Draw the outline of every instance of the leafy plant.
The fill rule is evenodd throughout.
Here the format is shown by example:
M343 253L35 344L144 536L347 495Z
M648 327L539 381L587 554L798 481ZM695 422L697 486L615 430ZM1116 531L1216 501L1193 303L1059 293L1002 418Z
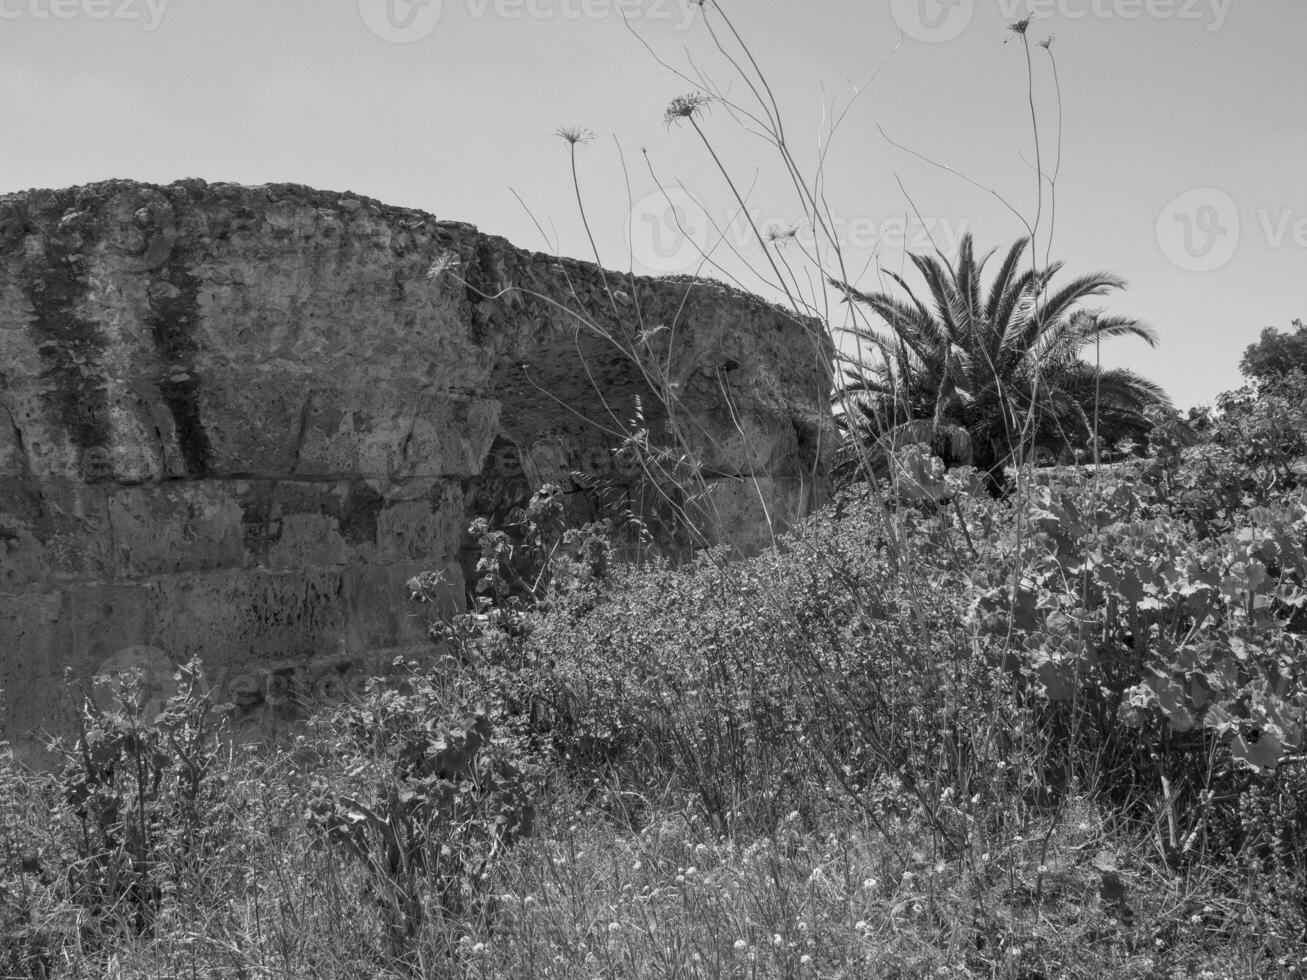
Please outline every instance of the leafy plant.
M420 962L417 940L432 920L448 924L456 934L459 922L487 902L490 875L512 845L533 832L539 773L510 738L505 738L488 707L469 705L429 676L417 672L402 691L375 686L368 697L322 721L345 757L340 760L348 774L344 784L316 778L311 787L305 818L327 844L353 857L365 870L385 925L385 946L393 963L415 970Z
M1286 379L1294 373L1307 371L1307 325L1300 318L1293 322L1291 332L1282 332L1272 327L1264 328L1258 341L1246 348L1240 363L1240 369L1246 377L1263 384L1273 384Z
M977 259L970 234L962 238L955 263L930 255L909 255L930 291L923 301L902 276L886 272L904 292L906 300L887 292L864 293L838 278L830 280L851 302L864 306L889 327L888 335L864 325L851 330L875 361L854 360L847 368L841 399L852 410L844 422L855 439L883 453L906 443L926 442L951 463L972 463L988 474L1042 449L1056 456L1099 438L1110 443L1129 435L1141 440L1153 426L1147 410L1170 405L1160 387L1127 369L1106 369L1082 359L1085 350L1111 338L1129 336L1156 345L1156 332L1136 319L1083 308L1084 301L1124 287L1122 279L1106 271L1082 276L1055 290L1050 287L1061 266L1021 269L1029 239L1019 239L1008 251L987 293L980 284L990 253Z
M216 712L197 659L177 668L178 688L157 715L148 710L148 695L138 671L108 679L109 704L103 707L87 694L81 694L78 735L72 744L58 740L53 747L63 756L63 767L55 781L61 803L55 819L72 821L64 840L71 853L59 855L67 897L91 914L91 921L101 928L149 931L166 905L205 885L192 871L214 855L230 830L222 801L222 715Z

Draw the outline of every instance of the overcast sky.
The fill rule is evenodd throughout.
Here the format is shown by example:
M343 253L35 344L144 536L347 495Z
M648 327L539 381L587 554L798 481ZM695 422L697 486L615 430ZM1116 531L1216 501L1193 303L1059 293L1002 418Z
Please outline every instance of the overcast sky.
M656 61L639 38L676 69L698 65L741 100L747 93L712 46L699 10L685 0L125 0L0 0L0 191L63 186L118 176L160 183L186 177L247 183L285 181L362 194L474 224L526 247L592 257L574 200L566 147L551 133L560 126L586 127L598 137L577 153L587 213L605 265L655 272L692 271L696 254L671 242L654 176L678 193L692 242L700 208L743 255L716 254L751 289L768 288L747 267L763 267L723 178L692 129L663 125L663 109L689 86ZM1110 268L1131 283L1109 306L1152 322L1163 339L1158 352L1122 342L1104 356L1158 379L1184 408L1239 384L1237 361L1261 328L1307 317L1307 86L1302 64L1307 12L1304 0L1035 0L1031 41L1054 35L1063 117L1051 253L1073 273ZM825 194L862 287L877 286L876 267L902 269L902 247L927 248L915 210L945 251L969 228L983 247L1006 246L1024 231L1001 197L1031 220L1037 201L1024 49L1005 40L1005 25L1027 12L1022 0L723 0L780 101L794 154L810 176L822 145ZM760 226L801 224L802 214L776 155L717 106L701 123ZM1032 43L1043 164L1050 175L1058 154L1057 102L1047 53ZM848 110L832 142L825 139L833 111ZM948 164L974 184L920 158Z

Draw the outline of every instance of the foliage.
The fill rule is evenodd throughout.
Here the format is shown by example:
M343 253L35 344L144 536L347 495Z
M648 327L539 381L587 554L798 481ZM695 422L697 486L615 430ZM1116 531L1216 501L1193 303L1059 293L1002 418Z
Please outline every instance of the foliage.
M56 783L63 801L59 818L74 820L74 832L67 836L74 850L66 870L70 896L95 918L138 931L151 928L166 899L174 899L186 865L204 861L220 844L224 832L220 783L214 778L221 749L219 726L198 660L178 668L179 687L156 717L148 711L147 695L139 676L129 673L110 680L111 704L103 708L93 697L82 695L76 744L59 744L65 763Z
M1245 349L1239 368L1245 376L1259 383L1271 383L1282 380L1295 372L1307 371L1307 325L1300 318L1292 323L1293 332L1282 332L1272 327L1264 328L1258 341Z
M320 974L393 976L924 976L1296 976L1307 918L1307 706L1303 692L1307 517L1301 392L1287 387L1230 394L1197 426L1161 420L1145 457L1106 468L1015 469L1012 494L994 499L975 469L945 466L924 444L901 445L888 460L890 507L866 487L855 487L758 558L732 562L717 550L684 562L613 563L602 527L564 528L547 493L503 533L481 526L480 604L438 626L433 661L327 716L298 744L231 766L209 748L193 807L186 763L151 719L106 723L90 706L84 746L110 745L55 779L1 772L17 832L5 838L0 913L21 944L7 967L20 976L54 974L75 945L83 973L109 973L114 957L131 954L140 973ZM141 786L151 851L134 864ZM205 715L198 689L178 702L197 731ZM117 848L127 870L113 878L97 856ZM435 598L434 576L415 577L413 596ZM87 943L86 922L108 923ZM136 768L134 746L153 747Z
M1135 319L1082 307L1085 300L1125 287L1122 279L1105 271L1082 276L1055 290L1051 282L1063 266L1058 262L1044 269L1020 267L1029 240L1020 239L1009 249L987 293L982 288L982 275L992 253L976 258L971 235L965 235L955 264L931 255L909 255L930 291L924 301L898 274L886 272L906 295L906 300L887 292L863 293L844 282L831 280L850 301L866 308L889 327L888 335L868 326L853 329L867 356L848 367L840 400L856 414L845 421L859 442L875 448L887 439L893 449L906 442L927 442L951 463L972 463L989 473L1040 450L1057 456L1068 450L1088 447L1096 437L1110 444L1130 436L1141 442L1152 427L1148 409L1170 406L1161 388L1127 369L1107 369L1083 359L1084 352L1104 340L1128 335L1155 345L1155 331Z
M79 734L74 741L57 740L49 747L62 761L62 767L41 777L20 772L6 751L0 770L4 804L4 832L0 834L0 919L11 942L0 961L10 975L43 975L68 941L90 949L166 929L181 906L210 900L208 866L223 855L233 833L221 757L221 716L215 714L197 661L177 668L177 689L158 712L149 710L149 695L138 671L102 678L99 699L68 686L78 701Z
M402 691L375 686L367 697L323 720L348 776L334 783L320 777L311 784L305 818L327 843L354 858L365 868L385 924L387 952L392 962L412 971L419 965L411 959L414 941L429 918L457 922L486 900L486 878L510 846L533 831L538 773L496 726L495 713L484 705L470 705L457 690L417 672Z

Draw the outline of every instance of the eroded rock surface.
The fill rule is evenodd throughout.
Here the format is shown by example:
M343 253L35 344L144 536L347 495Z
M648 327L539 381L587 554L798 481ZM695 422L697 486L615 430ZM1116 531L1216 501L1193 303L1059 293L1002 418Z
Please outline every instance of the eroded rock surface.
M613 455L640 404L656 440L665 430L664 392L676 393L674 423L699 456L712 493L700 505L709 535L751 551L824 497L824 456L832 441L825 380L830 349L812 328L762 301L714 283L630 278L583 263L526 252L465 225L365 199L290 185L247 187L187 181L164 187L115 182L0 197L0 673L6 734L17 743L40 729L65 727L59 692L65 667L84 677L124 651L159 650L174 664L197 654L249 724L275 728L276 717L397 655L423 650L425 621L405 599L404 582L420 570L445 572L451 609L464 601L471 517L501 517L546 481L563 485L575 516L595 516L600 506L591 479L637 498L638 474ZM433 279L426 273L441 255L451 268Z

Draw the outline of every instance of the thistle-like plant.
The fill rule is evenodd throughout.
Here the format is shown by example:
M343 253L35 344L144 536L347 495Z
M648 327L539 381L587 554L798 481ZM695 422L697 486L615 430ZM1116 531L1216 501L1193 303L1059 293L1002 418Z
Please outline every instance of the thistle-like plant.
M683 119L691 120L703 111L712 101L712 97L704 92L693 92L674 98L668 106L664 114L664 123L669 126Z

